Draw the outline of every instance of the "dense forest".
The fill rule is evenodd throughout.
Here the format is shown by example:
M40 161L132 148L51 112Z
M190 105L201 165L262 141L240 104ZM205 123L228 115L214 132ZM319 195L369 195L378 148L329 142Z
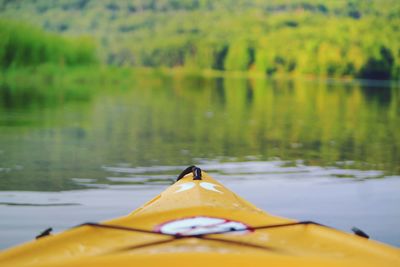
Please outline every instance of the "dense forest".
M2 0L0 4L0 16L3 20L15 19L40 28L48 32L58 33L68 37L89 36L97 43L97 57L106 64L120 66L167 67L189 70L242 71L271 75L305 75L327 77L349 77L375 79L400 79L400 0L341 0L335 1L313 0L218 0L117 0ZM90 40L81 41L77 47L92 47ZM3 66L10 63L3 58L11 56L2 50ZM7 47L8 38L1 38L0 47ZM27 40L33 46L37 44L32 38ZM0 21L0 26L4 28L4 21ZM36 60L30 59L29 64Z

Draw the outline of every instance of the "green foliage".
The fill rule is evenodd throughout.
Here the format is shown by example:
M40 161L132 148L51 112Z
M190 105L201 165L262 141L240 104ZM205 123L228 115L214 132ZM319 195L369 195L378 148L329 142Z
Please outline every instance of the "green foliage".
M42 30L25 24L3 20L0 20L0 68L15 68L29 66L35 66L46 63L51 63L59 65L78 65L94 63L96 60L95 47L93 41L87 37L73 38L62 37L55 34L46 33Z
M238 41L230 44L227 55L224 62L225 63L224 68L226 70L231 71L240 70L238 71L243 71L247 70L249 65L250 61L249 49L245 42Z
M400 0L348 0L336 1L314 0L217 0L74 0L49 1L45 0L26 0L24 1L4 1L0 11L0 16L6 18L18 17L22 20L37 24L47 30L73 36L85 33L92 35L98 42L101 48L100 53L102 59L105 63L118 66L173 67L193 69L210 69L236 71L249 71L272 75L301 75L368 78L375 79L400 79Z

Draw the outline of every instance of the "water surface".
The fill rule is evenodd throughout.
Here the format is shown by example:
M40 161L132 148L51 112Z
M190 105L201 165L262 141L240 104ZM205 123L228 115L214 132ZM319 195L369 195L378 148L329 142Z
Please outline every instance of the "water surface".
M30 94L16 94L12 87L2 87L0 97L0 211L2 219L0 223L0 247L4 248L28 240L45 228L52 226L58 231L86 221L99 221L126 214L167 187L186 165L197 164L239 194L264 209L274 214L299 219L315 220L347 231L354 225L368 232L373 238L399 246L400 235L395 226L400 224L399 199L400 147L399 88L395 86L353 82L273 80L229 78L225 79L138 77L123 88L117 86L79 92L78 97L64 97L43 94L43 90L34 91Z

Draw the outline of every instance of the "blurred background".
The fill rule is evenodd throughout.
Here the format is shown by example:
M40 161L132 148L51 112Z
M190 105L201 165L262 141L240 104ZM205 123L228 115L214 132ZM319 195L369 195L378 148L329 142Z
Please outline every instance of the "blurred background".
M296 219L313 220L347 231L355 225L380 241L400 247L400 210L400 1L394 0L263 0L0 0L0 249L30 240L49 225L59 231L87 221L99 221L126 214L166 188L187 165L196 164L248 200L271 213Z

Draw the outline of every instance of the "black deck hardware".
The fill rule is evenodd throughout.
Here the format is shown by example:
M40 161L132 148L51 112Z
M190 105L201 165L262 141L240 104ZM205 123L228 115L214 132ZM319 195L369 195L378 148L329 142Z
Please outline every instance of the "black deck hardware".
M50 235L53 229L51 227L49 228L48 228L35 237L35 239L37 239L48 236L49 235Z
M369 239L369 235L365 233L365 232L360 229L356 227L352 227L352 229L351 229L355 235L366 238L367 239Z
M200 168L196 167L195 167L192 169L193 173L193 178L194 176L193 180L201 180L202 178L202 172Z
M176 181L178 181L184 177L186 175L190 173L193 173L193 180L201 180L202 178L202 173L201 169L193 165L186 168L186 169L182 171L180 175L177 177Z

